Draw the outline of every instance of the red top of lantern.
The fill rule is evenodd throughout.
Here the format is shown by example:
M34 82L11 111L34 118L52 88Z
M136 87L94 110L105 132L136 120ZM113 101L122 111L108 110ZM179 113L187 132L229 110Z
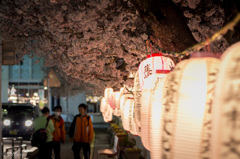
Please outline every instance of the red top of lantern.
M163 56L163 54L161 53L152 53L154 54L147 55L147 58L158 56Z

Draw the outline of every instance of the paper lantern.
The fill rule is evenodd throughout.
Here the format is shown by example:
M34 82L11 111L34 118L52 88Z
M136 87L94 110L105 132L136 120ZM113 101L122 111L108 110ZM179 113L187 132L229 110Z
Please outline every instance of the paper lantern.
M221 63L219 68L219 72L217 78L215 90L215 94L213 104L213 119L212 123L213 127L212 131L211 153L211 158L216 159L232 159L239 158L240 150L240 126L239 122L240 108L240 60L240 42L238 42L228 48L224 53L221 58ZM209 142L209 138L207 141Z
M211 123L211 111L213 94L213 90L219 65L219 60L215 58L193 58L195 59L185 60L177 64L173 71L168 74L164 84L164 88L162 102L164 109L163 113L162 143L162 155L164 158L179 159L190 159L209 158L209 150L205 142L210 136L209 124Z
M114 111L115 107L115 92L111 92L109 102L110 106Z
M111 88L106 88L104 92L104 96L107 104L110 104L110 101L111 95L113 91L113 89Z
M149 142L150 136L149 131L149 127L150 119L149 121L150 115L149 116L150 109L149 111L151 96L151 88L153 81L155 75L156 77L156 74L154 74L154 75L150 77L146 80L145 79L145 84L142 89L141 106L141 140L143 144L146 149L150 150L150 146Z
M152 86L153 88L156 79L158 78L162 78L162 75L160 74L154 74L146 80L144 85L142 88L141 106L141 140L143 144L146 149L151 150L150 145L150 112L151 96Z
M125 100L121 110L121 116L123 128L127 131L129 131L129 122L128 124L129 120L129 107L131 103L131 99L125 98Z
M108 122L112 121L112 111L113 111L109 104L107 104L107 111L103 113L103 117L105 122Z
M134 99L132 105L130 105L129 116L129 129L130 133L134 135L139 136L139 128L135 121L135 114L134 110L135 108Z
M117 109L120 109L120 99L121 95L120 90L119 92L115 92L114 95L115 95L114 100L114 104Z
M141 98L142 94L140 85L139 76L139 72L137 71L135 75L134 82L134 101L135 105L134 109L135 117L135 121L138 126L141 127Z
M100 109L100 110L102 113L107 111L107 106L106 101L104 96L101 100Z
M136 90L141 89L142 93L140 99L141 103L142 104L137 106L141 108L140 112L141 114L140 121L137 115L136 120L138 126L141 126L141 139L143 144L146 149L150 150L149 133L149 121L150 115L149 117L150 99L151 85L153 81L155 75L158 74L158 76L162 76L163 77L172 70L174 66L175 66L173 61L170 58L162 56L162 54L161 53L157 53L155 54L151 54L151 55L147 57L147 59L142 62L141 63L139 67L139 77L140 89L137 82L138 80L136 75L135 79L136 83L135 82ZM140 115L139 114L139 110L140 109L136 108L136 114ZM134 95L137 95L137 91L136 94Z
M123 119L124 119L123 121L124 125L123 123L123 128L127 131L129 131L129 124L130 110L131 105L132 107L133 100L131 99L126 99L125 106L124 104L123 111L124 114Z
M134 125L135 123L134 121L133 123L133 118L134 104L134 99L133 102L130 104L129 109L129 121L128 119L129 129L130 133L135 134L136 134Z
M121 100L122 96L125 95L129 94L129 92L126 92L124 87L121 87L119 93L117 92L115 92L115 106L117 109L121 109L121 103L122 105Z
M115 92L114 95L114 101L115 109L113 114L116 116L121 116L120 105L120 92Z
M121 96L120 101L120 111L123 112L123 110L122 110L125 104L126 100L126 99L131 98L133 98L133 95L129 94L125 94Z
M162 122L163 112L164 108L162 104L162 100L163 96L162 97L164 82L165 82L165 78L157 77L156 78L154 81L155 82L152 89L151 94L150 114L150 141L151 155L151 159L161 159L162 157L162 136L163 128Z
M152 75L157 73L162 74L166 74L170 72L173 68L175 65L173 61L170 58L162 56L162 54L160 53L156 53L154 54L148 55L146 60L142 61L139 67L139 78L141 89L144 85L146 80Z

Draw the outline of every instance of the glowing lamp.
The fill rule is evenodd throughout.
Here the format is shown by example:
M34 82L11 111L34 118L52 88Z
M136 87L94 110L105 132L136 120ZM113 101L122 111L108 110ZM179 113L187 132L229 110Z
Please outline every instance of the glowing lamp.
M145 84L142 89L141 106L141 136L141 140L143 144L146 149L150 150L150 146L149 141L150 137L149 130L149 114L150 110L149 112L151 93L151 88L153 81L154 78L153 77L157 74L154 74L154 75L150 77L146 80L145 79Z
M112 121L112 111L113 111L109 104L107 104L107 111L103 113L103 118L105 122L109 122Z
M148 55L146 60L142 61L139 67L139 75L140 87L142 88L144 85L147 79L152 75L157 73L160 74L166 74L170 72L172 70L175 65L173 61L170 58L162 56L162 54L160 53L153 53L155 54Z
M134 118L136 123L140 128L141 126L141 98L142 94L140 85L139 76L139 72L137 71L135 75L134 82L134 104L135 104L134 108L134 112L135 118Z
M111 103L110 102L111 95L113 91L113 89L111 88L106 88L104 92L104 96L107 104Z
M120 105L120 92L115 92L114 95L114 102L115 108L113 112L114 115L117 116L121 116Z
M134 135L139 136L139 128L135 121L135 114L134 110L135 108L134 99L131 106L130 104L129 113L129 129L130 133L132 133Z
M154 74L146 80L144 85L142 88L141 106L141 139L143 144L146 149L151 150L150 145L150 114L151 100L152 88L154 87L155 83L155 82L158 78L162 78L162 74Z
M121 98L124 94L124 87L121 87L119 92L115 92L115 105L117 109L120 109L120 104Z
M120 109L120 94L121 96L120 92L115 92L114 95L114 104L116 109Z
M130 106L131 108L134 103L133 99L129 98L127 98L122 110L123 110L122 116L123 115L122 117L123 121L122 120L123 124L123 128L127 131L129 131L129 123L130 117L129 119L130 115Z
M106 101L104 96L101 100L100 109L100 110L102 113L107 111L107 106Z
M161 137L163 142L161 151L164 158L182 159L190 159L209 158L210 150L208 146L210 144L211 112L214 86L215 86L216 75L218 71L219 63L219 59L207 57L205 58L195 58L187 60L184 60L177 64L173 71L167 75L163 90L162 99L162 104L164 109L162 123L162 133Z
M112 92L110 95L109 103L111 108L114 110L115 108L115 92Z
M240 130L239 119L240 109L239 105L240 89L240 61L239 63L240 55L240 42L238 42L229 47L223 54L221 58L221 63L219 69L218 77L216 81L215 93L213 103L213 118L212 124L213 126L211 134L212 134L211 146L210 151L211 149L211 156L208 158L219 159L226 159L239 158L239 152Z
M152 54L147 57L147 59L142 62L139 67L139 77L140 89L139 87L137 81L137 75L135 79L137 90L139 89L142 91L140 99L141 103L140 107L141 111L141 113L140 111L141 117L140 122L136 117L137 124L142 127L141 128L141 139L143 144L146 149L151 150L150 147L150 132L149 134L150 128L150 124L149 126L150 118L150 110L151 92L151 88L157 75L160 79L161 78L165 77L173 68L175 66L173 61L170 58L162 56L162 54L160 53L155 53L157 54ZM138 110L136 108L136 114Z
M120 111L123 112L123 108L125 104L127 98L132 98L134 97L130 94L125 94L121 96L120 101Z
M163 112L164 108L162 104L162 100L163 96L162 97L164 82L165 82L165 78L157 77L156 78L154 81L153 87L151 93L150 115L150 124L149 122L150 130L150 139L151 157L153 159L158 159L162 158L162 134L163 130L162 129L163 125L162 124Z
M128 118L129 129L130 133L135 134L135 127L133 126L135 126L133 122L133 118L134 104L134 100L132 100L133 102L132 101L129 107L129 120Z

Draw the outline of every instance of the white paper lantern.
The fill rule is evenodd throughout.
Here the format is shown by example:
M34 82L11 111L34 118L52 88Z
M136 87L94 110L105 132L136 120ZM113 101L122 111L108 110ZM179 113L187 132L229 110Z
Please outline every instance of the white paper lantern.
M139 128L135 121L135 112L134 111L135 107L134 100L131 106L130 104L129 117L129 129L130 133L136 136L139 136Z
M123 114L122 118L123 120L122 119L123 124L123 128L127 131L130 131L129 127L130 113L130 106L131 108L134 103L134 100L130 98L126 98L126 101L123 107L123 111L122 115Z
M120 94L121 96L120 92L119 90L119 92L115 92L114 96L115 94L114 100L114 104L116 109L120 109Z
M120 99L120 110L122 114L123 110L122 110L125 104L127 98L133 98L133 95L129 94L123 94Z
M112 92L110 95L109 103L111 108L114 110L115 108L115 92Z
M135 128L134 125L135 127L134 123L136 122L133 122L133 118L134 104L134 99L133 102L130 104L129 109L129 121L128 119L129 129L130 133L135 134Z
M150 111L149 107L150 109L151 92L151 88L153 81L154 78L153 77L157 74L153 74L155 75L150 77L146 80L145 79L145 84L142 89L141 107L141 140L143 144L146 149L150 150L150 146L149 142L150 136L149 129L150 119L149 121L150 115L149 117Z
M136 124L135 128L136 127L135 131L136 129L136 135L141 137L141 127L139 127L136 123L135 121L135 126Z
M134 82L134 101L135 105L134 109L135 117L135 121L138 126L141 127L141 98L142 94L141 90L142 92L140 85L139 76L139 72L137 71L135 75Z
M162 155L164 158L179 159L190 159L209 158L209 149L206 149L206 145L205 141L210 138L208 121L210 123L212 101L213 95L213 90L219 65L219 60L214 58L194 58L196 59L185 60L177 64L173 71L169 73L164 84L164 89L168 89L163 92L162 104L164 108L163 116L162 151Z
M114 95L114 103L115 107L114 114L116 116L121 116L120 103L120 92L115 92Z
M228 48L224 53L221 58L221 62L217 79L215 90L215 94L213 104L213 122L212 120L213 128L211 134L212 135L211 146L211 159L235 159L240 158L240 126L239 122L240 112L240 104L239 106L240 100L240 42L238 42Z
M107 104L110 104L110 101L111 95L113 91L113 89L111 88L106 88L104 92L104 96Z
M109 104L107 104L107 111L103 113L103 117L105 122L109 122L112 121L112 117L113 111Z
M150 145L150 113L151 97L151 92L154 85L155 81L157 78L157 77L162 78L162 74L154 74L146 80L144 85L142 88L141 106L141 140L143 144L146 149L151 150Z
M156 77L155 81L154 79L155 84L154 84L151 92L151 96L150 117L150 141L151 155L151 159L161 159L162 157L162 133L163 129L162 120L164 108L162 104L162 100L163 96L162 97L164 83L166 78Z
M170 58L162 56L162 54L158 53L154 54L151 54L147 59L142 62L141 63L139 67L139 78L140 88L142 92L140 99L142 104L137 106L142 108L141 109L141 114L140 121L137 116L136 121L139 127L140 125L141 127L141 139L143 144L146 149L150 150L149 133L149 123L150 99L151 101L150 96L151 88L154 77L157 74L163 77L172 70L174 66L175 66L173 61ZM135 78L136 83L135 84L137 90L139 90L137 80L138 82L137 75ZM139 110L137 107L136 112L136 114L139 114Z
M166 74L170 72L173 68L175 65L173 61L170 58L162 56L162 54L160 53L156 53L154 54L148 55L146 60L142 61L139 67L139 78L141 89L144 85L146 80L152 75L157 73L160 74Z
M101 100L100 109L100 110L102 113L107 111L107 106L106 101L104 96Z

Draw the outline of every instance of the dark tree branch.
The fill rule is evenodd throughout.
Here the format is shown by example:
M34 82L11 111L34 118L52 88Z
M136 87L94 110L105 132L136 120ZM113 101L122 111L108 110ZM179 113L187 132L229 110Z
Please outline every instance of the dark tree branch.
M175 52L180 52L195 44L197 42L196 41L192 35L191 31L189 29L181 12L174 3L170 0L130 0L134 5L139 12L142 18L150 27L152 31L151 34L151 40L153 41L165 50L167 50Z

